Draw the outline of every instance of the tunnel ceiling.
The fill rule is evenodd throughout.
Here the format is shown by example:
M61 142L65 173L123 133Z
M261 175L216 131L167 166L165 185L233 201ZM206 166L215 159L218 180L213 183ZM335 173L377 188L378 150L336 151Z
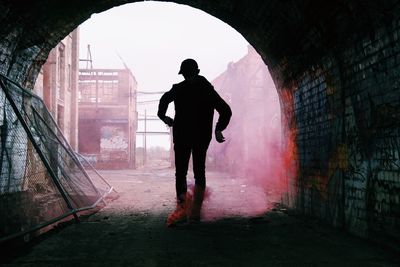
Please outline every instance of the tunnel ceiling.
M315 0L301 1L297 0L241 1L204 0L190 1L179 0L174 2L198 8L218 18L232 26L244 36L256 49L273 72L277 71L280 75L279 82L287 83L303 72L305 68L317 62L321 57L339 50L361 36L366 34L376 24L383 24L387 21L391 21L394 7L396 1L345 1L341 0L323 1ZM0 72L5 73L29 87L47 56L49 50L53 47L70 32L94 13L98 13L119 5L135 1L106 0L64 1L41 0L33 1L14 0L10 1L0 0L0 7L1 11L0 18L2 27L0 31L0 59L1 65Z

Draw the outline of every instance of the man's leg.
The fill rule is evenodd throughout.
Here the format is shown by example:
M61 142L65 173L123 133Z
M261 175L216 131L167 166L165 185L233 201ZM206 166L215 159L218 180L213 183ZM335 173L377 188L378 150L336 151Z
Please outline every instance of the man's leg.
M177 223L186 219L188 214L189 209L191 204L191 197L190 200L187 191L187 183L186 178L190 156L191 151L191 147L187 145L183 144L174 144L175 157L175 161L176 173L175 183L177 199L177 205L175 210L171 213L169 215L167 219L167 226L172 226Z
M190 221L196 221L200 220L200 213L203 201L206 184L205 168L206 156L207 151L209 143L204 144L198 144L193 147L193 168L195 181L194 196L193 205L190 216Z
M185 197L187 190L187 175L189 160L190 158L191 148L189 145L185 144L174 144L175 158L175 166L176 170L175 175L175 182L176 192L177 198L179 202L182 202L184 197Z

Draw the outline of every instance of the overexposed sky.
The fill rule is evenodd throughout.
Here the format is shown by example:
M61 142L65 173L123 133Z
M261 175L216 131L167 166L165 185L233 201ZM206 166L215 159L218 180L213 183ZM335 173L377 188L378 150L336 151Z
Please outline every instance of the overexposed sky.
M80 58L84 59L87 55L87 45L90 44L94 68L124 68L121 58L136 77L139 91L157 92L170 90L172 84L182 81L183 77L178 74L180 63L187 58L193 58L198 62L201 74L211 81L226 70L228 63L237 61L247 54L248 42L234 29L220 20L200 10L184 5L180 5L173 3L147 1L120 6L99 14L95 14L80 26ZM149 146L158 146L169 147L169 136L149 136L147 142ZM158 101L138 105L139 117L143 116L145 108L148 115L156 115ZM144 95L138 94L138 102L160 99L161 95ZM167 130L161 121L151 123L151 128L159 130ZM137 145L142 147L142 136L137 136ZM167 114L172 115L173 105L170 105ZM143 121L139 121L139 130L143 129ZM81 67L85 66L85 63L81 63Z
M114 8L102 13L94 15L80 26L80 58L86 58L87 45L90 44L93 60L94 68L124 68L117 54L119 54L134 74L139 84L139 90L146 91L162 91L169 90L172 84L181 81L182 77L177 74L182 60L190 57L198 61L202 75L211 80L227 69L227 64L232 61L236 61L247 53L247 41L235 30L227 24L212 16L200 10L181 4L148 1L130 4Z

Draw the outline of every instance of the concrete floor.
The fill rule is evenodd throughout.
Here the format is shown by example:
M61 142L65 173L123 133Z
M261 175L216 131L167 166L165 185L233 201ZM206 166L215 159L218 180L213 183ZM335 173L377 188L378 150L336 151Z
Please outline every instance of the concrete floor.
M132 171L107 171L103 173L119 192L120 196L101 211L78 224L73 224L51 234L13 259L2 262L1 266L186 266L361 266L400 266L400 261L398 256L364 240L320 224L315 221L305 221L287 213L284 209L274 208L273 192L269 191L266 197L261 189L247 184L245 180L225 174L214 172L208 172L209 195L204 206L204 215L205 221L197 225L185 225L173 228L165 228L165 217L174 207L174 170L162 167Z

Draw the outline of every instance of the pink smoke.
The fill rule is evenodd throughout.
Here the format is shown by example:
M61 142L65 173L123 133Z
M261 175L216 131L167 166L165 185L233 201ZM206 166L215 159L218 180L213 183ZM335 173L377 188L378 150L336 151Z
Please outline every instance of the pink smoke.
M233 113L230 125L224 132L227 141L221 145L214 142L210 145L208 166L228 172L238 180L237 187L248 189L247 194L228 194L224 197L210 195L210 202L218 202L219 215L215 209L205 209L205 217L210 219L233 214L247 216L253 216L263 213L272 207L272 203L280 201L280 197L287 189L286 170L290 167L295 147L291 136L283 141L281 123L280 105L277 91L267 68L261 58L251 46L247 55L236 63L230 63L227 70L212 82L217 91L231 106ZM231 190L236 191L234 185Z

